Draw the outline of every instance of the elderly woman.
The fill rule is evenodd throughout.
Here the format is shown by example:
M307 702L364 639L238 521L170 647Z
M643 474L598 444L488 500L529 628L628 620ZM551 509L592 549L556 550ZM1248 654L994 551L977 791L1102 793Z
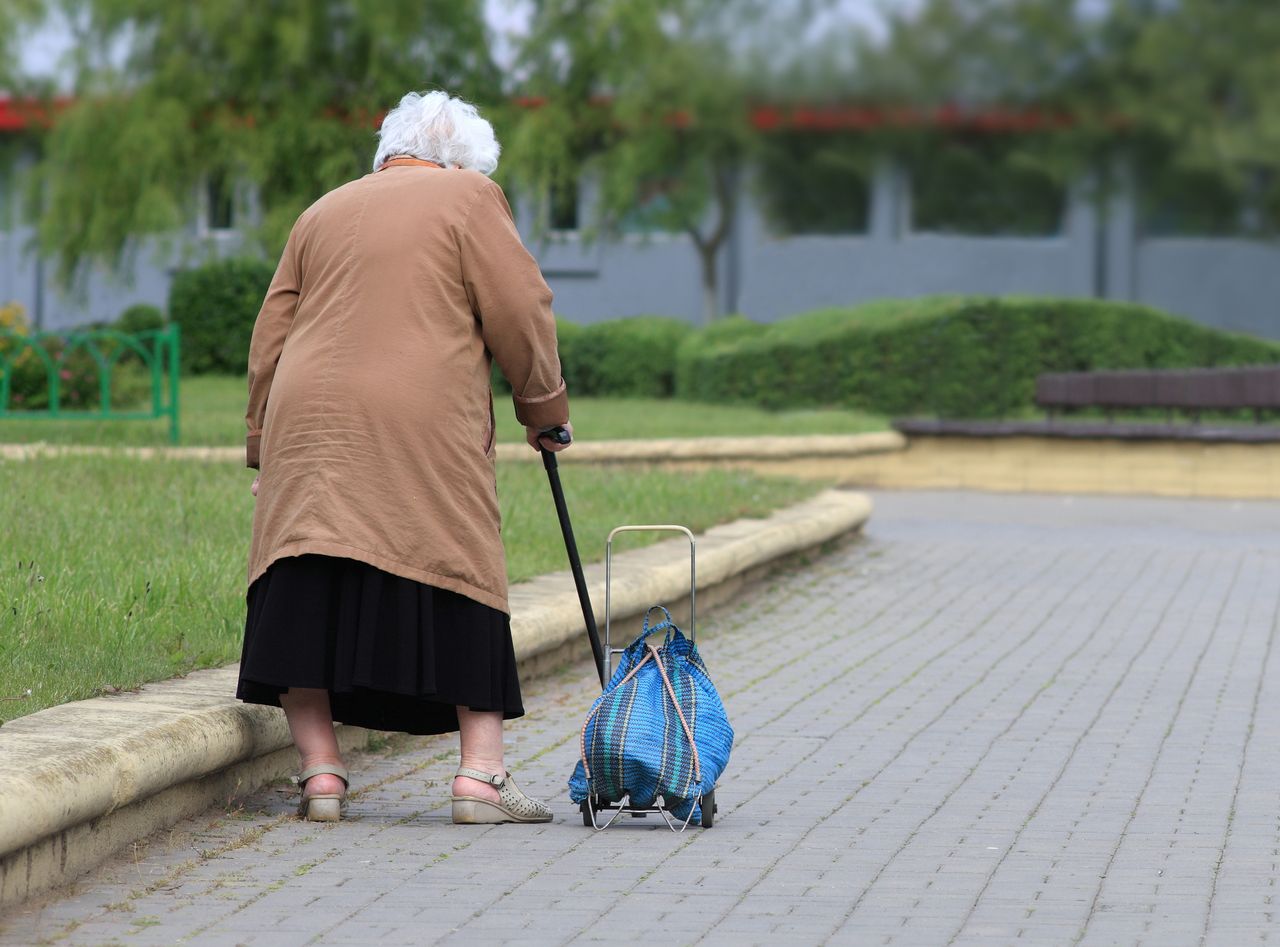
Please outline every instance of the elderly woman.
M406 95L383 121L372 172L323 196L297 219L255 324L249 358L247 465L258 469L246 618L238 698L283 707L300 756L301 817L336 822L347 784L332 721L419 735L460 731L461 765L453 784L452 817L458 823L549 822L549 807L522 794L503 765L502 721L523 715L508 613L506 573L495 479L495 431L490 386L490 357L496 358L514 391L515 412L533 447L562 448L541 434L568 423L568 405L558 357L550 291L519 237L503 192L490 178L500 152L491 127L472 106L440 92Z

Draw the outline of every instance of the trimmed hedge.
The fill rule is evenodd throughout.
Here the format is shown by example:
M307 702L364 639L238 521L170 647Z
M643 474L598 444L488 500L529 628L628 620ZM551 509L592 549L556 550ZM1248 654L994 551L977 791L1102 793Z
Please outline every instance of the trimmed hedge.
M704 355L756 337L766 330L765 324L755 322L741 315L731 315L717 320L688 335L677 350L675 392L680 393L696 390L697 385L696 375Z
M686 322L666 317L632 317L587 325L562 336L561 351L565 378L570 390L580 395L651 398L671 397L674 393L677 353L681 343L694 329Z
M159 308L149 304L139 303L130 306L123 311L112 328L125 333L133 333L164 328L164 319L163 314Z
M654 398L670 397L675 393L677 356L682 343L694 333L689 324L680 320L662 317L631 317L582 326L557 319L557 335L563 375L572 396L600 396ZM494 363L494 389L501 392L510 392L510 387Z
M182 326L182 371L196 374L212 373L243 374L247 371L247 357L253 326L274 273L274 265L256 258L231 258L176 273L171 287L168 308L171 320Z
M1216 330L1142 306L1101 301L1068 299L927 297L922 299L884 301L851 308L820 310L726 338L688 343L681 354L679 398L717 402L745 402L771 408L832 404L891 415L926 414L942 417L994 417L1021 413L1033 408L1035 378L1043 372L1106 369L1185 367L1280 362L1280 344Z

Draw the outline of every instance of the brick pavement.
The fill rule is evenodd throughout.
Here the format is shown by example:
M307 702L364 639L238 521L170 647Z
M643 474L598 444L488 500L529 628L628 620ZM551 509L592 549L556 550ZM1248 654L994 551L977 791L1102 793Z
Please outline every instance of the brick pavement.
M451 739L404 739L359 760L348 819L335 827L297 823L285 790L265 790L240 808L192 820L96 872L58 897L27 906L0 925L0 944L405 944L646 942L900 944L1240 944L1280 940L1274 900L1280 871L1280 692L1274 643L1280 606L1280 503L913 493L880 495L866 537L706 618L703 649L739 733L714 828L675 835L654 820L628 820L599 835L585 828L564 791L593 674L582 666L527 687L529 717L509 728L509 763L528 791L554 800L558 821L548 826L455 827L448 823L447 787L457 754Z

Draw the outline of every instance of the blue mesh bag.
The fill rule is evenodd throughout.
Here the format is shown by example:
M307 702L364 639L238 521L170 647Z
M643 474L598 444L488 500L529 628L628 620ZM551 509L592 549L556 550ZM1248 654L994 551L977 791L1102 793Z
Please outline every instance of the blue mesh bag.
M721 700L694 643L675 625L665 607L653 606L645 616L642 633L623 653L609 684L593 704L581 731L580 758L569 781L570 797L577 804L591 796L616 804L626 797L631 808L651 807L661 796L663 807L681 822L700 819L699 797L713 789L729 760L734 735ZM661 648L648 643L649 635L666 630ZM654 611L660 611L665 620L651 627L649 621Z

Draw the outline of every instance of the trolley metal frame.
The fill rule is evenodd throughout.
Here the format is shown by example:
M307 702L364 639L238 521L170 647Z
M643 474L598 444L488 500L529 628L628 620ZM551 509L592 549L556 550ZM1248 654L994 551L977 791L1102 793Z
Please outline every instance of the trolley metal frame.
M611 647L613 569L612 564L612 548L615 537L620 533L633 532L677 532L683 534L689 542L690 571L689 592L690 611L689 630L689 641L696 643L696 537L686 526L666 524L638 524L618 526L609 532L606 542L605 573L605 614L604 637L599 669L602 683L606 684L612 677L614 656L625 653L626 648ZM629 796L615 802L590 796L579 805L584 824L599 831L609 827L625 812L635 818L643 818L652 813L659 813L674 832L682 832L691 823L693 810L683 823L673 818L663 805L631 806ZM714 788L699 797L698 803L701 808L701 825L705 828L712 827L716 808ZM602 824L596 815L612 810L612 815Z

